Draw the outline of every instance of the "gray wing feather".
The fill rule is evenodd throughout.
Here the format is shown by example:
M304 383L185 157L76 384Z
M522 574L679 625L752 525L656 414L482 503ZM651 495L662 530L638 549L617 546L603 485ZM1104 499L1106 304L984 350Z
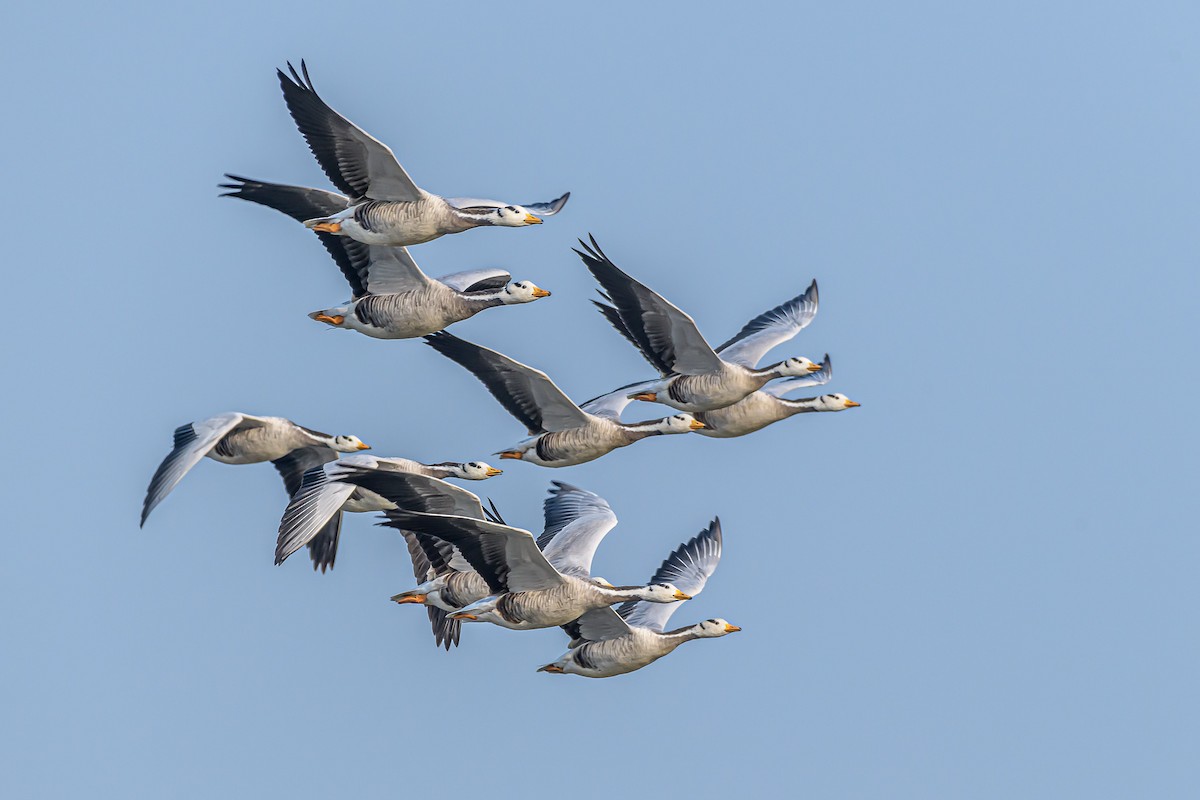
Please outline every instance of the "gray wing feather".
M656 384L658 380L653 379L626 385L604 395L591 399L581 405L582 410L590 414L619 421L621 414L631 401L630 395L636 393Z
M330 180L343 192L355 199L368 198L377 200L412 201L420 199L423 194L396 159L389 148L333 110L317 95L307 71L306 64L301 61L301 74L289 63L290 77L281 70L277 71L288 109L314 155Z
M399 293L416 290L428 284L430 280L416 264L405 247L369 246L369 261L362 276L362 283L367 291L374 294L384 294Z
M608 605L602 608L590 610L576 620L562 627L571 639L571 648L588 641L599 641L621 637L630 633L630 625Z
M691 317L657 293L624 272L606 257L592 236L590 245L581 241L582 250L575 250L616 307L624 327L623 333L635 341L645 356L664 374L701 374L720 371L722 361L700 333Z
M586 579L590 577L593 557L600 542L617 523L617 518L606 500L592 492L558 481L554 481L549 497L544 501L545 528L537 543L548 561L560 573Z
M411 511L483 519L484 514L480 498L471 492L442 480L429 476L386 469L361 468L341 465L331 477L336 481L361 487L382 496L403 509Z
M551 216L559 212L565 205L570 195L569 191L553 201L526 204L514 204L490 199L459 197L445 199L453 207L461 210L474 209L484 210L501 208L513 205L519 205L536 215L544 216Z
M244 424L248 427L254 427L261 423L253 418L234 411L178 427L174 433L173 449L160 464L152 478L144 501L140 524L143 525L151 512L172 490L187 472L217 444L225 435Z
M796 389L827 384L832 379L832 366L829 354L825 354L820 371L803 376L797 376L774 381L760 390L777 397L781 397L788 392Z
M303 474L301 483L284 512L279 527L274 563L280 564L292 554L322 534L335 516L340 517L341 509L354 490L355 486L331 480L331 471L339 467L336 461L309 469Z
M817 284L814 279L804 293L759 315L745 325L736 335L715 350L724 360L752 368L756 367L764 355L774 347L789 340L810 324L817 314L819 303Z
M313 468L319 467L338 458L337 453L331 448L324 445L314 445L299 448L272 462L282 479L289 498L295 495L302 483L304 473Z
M670 583L694 598L702 591L709 577L715 570L720 560L722 548L722 534L719 519L714 519L706 529L671 553L650 580L649 584ZM618 612L630 626L648 628L662 632L671 616L681 603L654 604L642 601L631 601L621 605Z
M423 337L429 345L472 372L504 407L525 426L530 434L583 427L589 422L588 415L571 401L550 379L546 374L492 350L470 343L444 331Z

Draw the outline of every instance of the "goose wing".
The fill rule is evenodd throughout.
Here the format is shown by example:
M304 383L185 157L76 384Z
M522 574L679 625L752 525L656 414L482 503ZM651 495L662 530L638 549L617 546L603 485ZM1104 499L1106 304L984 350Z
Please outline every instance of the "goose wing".
M817 284L814 279L804 293L759 315L747 323L736 335L715 350L724 360L752 368L756 367L764 355L774 347L792 338L811 323L817 314L819 302Z
M606 257L592 236L590 246L580 240L581 250L575 250L613 303L623 324L618 330L637 344L642 353L662 373L700 374L720 371L721 360L702 336L691 317L658 294L622 271Z
M281 70L277 72L288 109L313 154L332 183L343 192L356 200L368 197L375 200L412 201L420 199L423 194L398 162L390 149L336 112L319 97L308 74L305 63L302 59L300 73L288 62L290 77Z
M495 351L471 343L445 332L438 332L424 337L428 344L447 357L463 366L475 375L501 404L533 434L583 427L589 423L588 415L571 401L544 373L507 357Z
M519 205L531 213L544 217L551 216L559 212L565 205L570 195L569 191L552 201L523 204L514 204L490 199L472 198L447 198L446 201L455 208L463 211L479 213L513 205Z
M615 611L609 605L601 608L590 610L577 619L562 627L571 639L571 647L575 647L585 642L618 638L631 632L629 624Z
M427 605L426 608L435 638L436 646L444 646L447 651L453 646L458 645L461 631L461 621L449 619L448 612L435 606ZM401 530L413 565L414 575L419 584L434 579L438 574L429 558L425 546L414 532Z
M563 579L538 548L531 532L483 520L462 517L415 513L401 510L384 512L388 520L387 525L434 535L456 546L463 556L480 574L493 592L540 591L563 584Z
M700 593L719 562L722 548L722 534L719 519L714 519L706 529L671 553L648 583L671 583L683 592L693 597ZM630 626L648 628L662 632L679 603L656 604L640 601L631 601L621 605L618 612Z
M437 280L453 289L462 292L470 292L502 289L511 279L511 275L508 271L498 268L482 268L444 275Z
M584 579L590 578L593 556L600 542L617 524L617 518L606 500L594 493L560 481L553 481L553 487L544 503L544 530L536 542L549 562L560 573Z
M832 377L832 367L830 354L825 354L820 370L810 375L790 377L774 381L768 384L760 390L777 397L781 397L788 392L800 388L823 385L829 382Z
M334 480L363 488L380 495L403 509L418 512L484 519L484 511L479 497L471 492L435 477L387 469L385 465L380 468L363 468L343 465L334 475Z
M302 474L300 485L293 494L280 522L274 563L280 564L296 551L323 535L331 533L334 526L340 531L341 509L356 487L333 479L336 473L342 466L342 462L332 461L325 464L310 468ZM322 541L321 546L328 548L328 539ZM372 459L368 456L350 456L354 458ZM333 541L336 548L336 533ZM316 553L313 549L314 561Z
M336 214L351 205L349 199L343 195L318 189L264 182L226 173L229 183L222 183L219 187L230 190L220 195L242 199L272 208L300 221ZM368 246L351 238L322 232L315 232L322 244L333 259L350 285L355 299L365 294L362 278L370 259Z
M178 427L174 433L173 448L156 470L148 487L141 516L140 525L144 524L150 513L172 490L187 472L217 444L225 435L239 428L259 427L267 424L265 420L236 412L229 412Z
M620 421L620 415L631 401L630 395L652 386L658 382L657 380L648 380L623 386L610 392L587 401L581 405L582 410L595 416L608 418L616 421Z
M392 247L373 245L368 247L369 255L368 261L359 272L360 279L366 291L375 294L389 294L413 291L429 284L430 280L416 264L405 247Z
M291 498L301 488L304 473L313 468L322 466L337 459L337 453L330 447L323 445L314 445L305 447L301 447L272 462L282 478L287 493Z

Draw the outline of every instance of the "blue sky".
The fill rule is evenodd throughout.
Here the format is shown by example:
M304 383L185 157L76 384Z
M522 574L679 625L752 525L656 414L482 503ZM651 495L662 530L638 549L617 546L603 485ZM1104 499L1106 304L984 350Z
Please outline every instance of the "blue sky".
M1197 8L1183 3L857 4L472 5L449 12L435 4L381 3L349 7L294 2L149 8L108 4L10 8L1 52L10 117L0 131L12 199L3 296L8 298L9 556L0 568L6 658L0 659L0 787L7 796L394 796L518 790L527 796L759 792L828 798L1190 797L1197 780L1196 423L1197 166ZM849 413L802 416L740 440L664 437L564 471L514 464L484 488L514 524L536 528L550 479L568 480L606 496L622 521L598 551L596 571L615 582L646 580L669 550L721 515L726 557L703 595L676 612L680 623L723 615L745 632L692 644L640 673L602 682L534 673L563 650L562 634L469 627L457 652L435 651L423 613L386 600L412 583L401 540L363 516L348 518L337 569L316 576L301 558L273 567L274 532L286 498L272 469L201 463L139 531L140 499L178 424L226 410L282 415L319 429L359 434L380 453L433 461L486 457L522 432L469 374L417 342L384 342L324 329L304 315L345 298L346 285L313 237L280 214L216 196L222 173L326 186L283 106L273 69L303 56L326 100L390 145L417 182L436 193L534 201L573 191L565 212L537 229L469 231L412 250L431 274L495 264L554 291L549 301L485 313L454 331L546 370L579 401L646 374L644 362L589 307L594 284L569 247L590 231L615 261L689 310L714 342L818 278L821 315L782 355L834 356L836 390L864 403Z

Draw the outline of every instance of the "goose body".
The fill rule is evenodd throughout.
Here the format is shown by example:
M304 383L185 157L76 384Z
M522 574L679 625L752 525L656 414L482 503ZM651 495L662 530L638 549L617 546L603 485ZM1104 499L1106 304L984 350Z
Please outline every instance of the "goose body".
M542 223L542 218L556 213L567 203L569 192L550 202L521 205L489 200L439 197L416 186L389 148L333 110L317 94L303 62L299 72L289 64L290 75L278 70L278 75L288 109L316 159L333 184L352 199L349 206L305 220L305 225L317 231L352 238L365 244L389 246L417 245L442 236L485 226L520 227Z
M694 414L706 425L698 433L713 438L733 438L757 431L771 424L801 413L824 412L836 412L861 405L840 393L797 399L783 397L786 393L800 388L825 384L832 378L832 364L830 356L826 354L820 371L808 377L787 379L779 381L749 395L735 404L722 408Z
M309 317L334 327L357 331L374 338L389 339L413 338L444 329L489 308L528 303L551 294L529 281L512 281L510 273L501 269L479 269L431 279L418 267L406 248L368 244L320 231L317 236L338 265L351 288L353 298L345 304L312 312ZM318 189L275 184L227 174L229 182L220 185L229 190L225 195L264 205L302 221L316 214L351 207L347 196Z
M686 413L645 422L623 423L611 410L612 397L606 395L580 407L572 401L542 372L494 351L442 332L425 336L426 341L439 352L471 371L512 415L525 425L531 436L498 453L501 458L519 459L546 467L563 467L587 462L647 437L664 434L687 433L700 428L702 424Z
M788 339L810 322L818 307L815 280L806 293L767 312L747 324L737 336L714 350L707 342L690 316L620 269L605 256L593 237L590 245L580 242L582 250L575 250L603 288L602 295L613 304L595 302L604 316L659 372L661 378L630 397L660 403L685 411L704 411L730 406L777 378L802 376L820 369L813 361L799 356L760 369L756 363L767 350Z
M404 458L385 458L362 454L314 466L305 471L281 519L274 562L280 564L303 546L308 545L332 525L340 528L341 513L365 513L397 508L397 494L409 489L393 477L399 474L417 475L436 480L437 488L423 483L421 490L449 500L435 508L442 511L461 513L473 504L478 507L478 497L441 481L446 478L483 480L502 473L484 462L447 462L427 464ZM313 549L314 569L332 568L337 543L331 548L322 548L323 558L319 563ZM342 479L361 475L365 471L376 474L378 479L363 486Z
M353 452L370 448L355 436L341 435L335 436L303 427L285 418L252 416L238 412L230 412L180 426L174 432L174 447L157 469L148 488L141 517L142 526L151 512L171 491L191 468L204 457L228 464L248 464L280 460L296 449L317 446L336 452Z
M687 599L687 595L667 583L615 587L590 577L591 558L600 540L616 525L616 518L606 502L594 494L559 482L546 504L547 525L541 537L536 541L531 533L499 522L468 517L415 513L401 510L385 512L390 526L438 538L454 546L486 582L491 595L465 606L449 616L453 619L488 622L517 631L563 625L591 610L634 599L663 604Z
M591 611L564 627L572 639L570 649L554 662L541 667L539 671L561 674L573 674L594 678L604 678L635 671L673 652L680 644L697 639L719 637L741 629L719 618L665 632L664 626L679 604L656 606L635 602L622 606L619 612L607 607ZM652 578L651 582L669 581L693 597L699 594L716 567L721 555L722 537L719 520L714 519L707 529L672 552Z

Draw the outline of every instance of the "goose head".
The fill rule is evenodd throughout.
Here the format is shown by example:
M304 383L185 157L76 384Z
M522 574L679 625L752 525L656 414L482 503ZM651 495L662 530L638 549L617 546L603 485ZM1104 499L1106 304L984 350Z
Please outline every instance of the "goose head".
M721 618L716 618L707 620L696 625L693 628L694 633L700 638L714 638L723 636L731 633L741 631L740 627L731 624Z
M816 363L805 357L794 357L781 362L776 369L780 377L788 377L803 376L822 370L822 365Z
M551 296L551 292L543 289L528 281L523 280L508 283L500 293L500 300L505 304L521 304L528 303L541 298Z
M817 398L817 409L823 411L841 411L846 409L860 406L861 404L850 399L845 394L838 393L819 396L821 397Z
M659 583L645 586L637 592L638 599L657 603L672 603L691 599L691 596L683 592L670 583Z
M696 419L693 415L686 413L680 413L663 418L654 425L654 429L661 433L668 434L686 433L708 427L704 423Z
M491 477L502 474L502 470L497 469L482 461L474 461L465 463L451 463L447 465L451 477L468 480L484 480Z
M370 449L370 446L361 441L357 436L349 435L339 435L334 437L330 445L333 450L346 453Z
M509 205L498 208L493 212L494 218L492 224L497 226L510 227L521 227L529 225L541 224L542 220L531 213L523 207L518 205Z

